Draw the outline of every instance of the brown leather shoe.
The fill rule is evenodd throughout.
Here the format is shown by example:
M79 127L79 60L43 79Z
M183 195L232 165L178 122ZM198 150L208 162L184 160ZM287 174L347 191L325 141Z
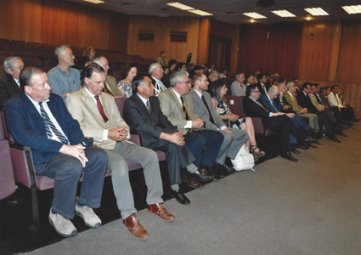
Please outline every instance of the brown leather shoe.
M194 189L196 189L202 187L203 185L195 176L186 171L184 171L183 176L184 182L190 187Z
M139 222L136 216L137 215L131 215L124 220L123 221L124 224L133 235L138 238L145 239L149 237L149 233L147 231Z
M152 204L147 207L148 211L157 215L161 218L166 221L175 221L175 216L169 213L165 208L163 204L164 203L155 203L157 204Z

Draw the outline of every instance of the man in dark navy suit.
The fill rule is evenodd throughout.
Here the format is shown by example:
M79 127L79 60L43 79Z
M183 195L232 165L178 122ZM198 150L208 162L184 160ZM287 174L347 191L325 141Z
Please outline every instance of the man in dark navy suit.
M74 217L75 212L84 219L86 225L94 228L101 225L101 221L92 209L100 206L101 197L108 156L102 150L91 148L89 142L85 139L77 121L72 118L60 96L50 93L51 88L48 82L47 74L41 69L34 67L25 67L20 74L20 84L24 91L4 104L9 130L14 139L21 144L31 148L35 167L36 174L54 178L54 196L49 215L49 222L61 236L68 237L74 235L78 232L70 220ZM83 181L78 201L76 199L77 187L80 177L84 172Z

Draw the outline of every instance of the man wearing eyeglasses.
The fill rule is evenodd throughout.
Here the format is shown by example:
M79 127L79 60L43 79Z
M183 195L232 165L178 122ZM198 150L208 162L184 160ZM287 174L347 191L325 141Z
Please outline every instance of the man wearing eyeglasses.
M160 93L159 97L161 109L163 113L174 126L183 133L185 140L186 147L190 150L196 159L193 163L199 168L193 173L202 181L209 181L215 178L211 172L223 141L223 135L217 131L207 130L203 128L204 122L194 111L191 103L187 105L183 97L189 93L191 87L189 78L187 72L179 71L172 74L170 81L170 88Z
M246 96L247 96L244 100L244 110L247 116L254 117L261 117L265 129L268 129L280 134L281 138L281 157L282 157L293 162L299 161L291 154L290 134L296 136L292 121L285 114L281 112L270 112L258 101L260 97L260 90L258 84L254 84L248 86L246 90Z

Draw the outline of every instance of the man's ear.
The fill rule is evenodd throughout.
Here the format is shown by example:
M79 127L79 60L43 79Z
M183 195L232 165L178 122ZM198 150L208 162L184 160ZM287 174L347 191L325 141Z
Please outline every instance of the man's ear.
M25 87L24 85L24 90L26 94L31 94L32 88L31 87L26 85Z

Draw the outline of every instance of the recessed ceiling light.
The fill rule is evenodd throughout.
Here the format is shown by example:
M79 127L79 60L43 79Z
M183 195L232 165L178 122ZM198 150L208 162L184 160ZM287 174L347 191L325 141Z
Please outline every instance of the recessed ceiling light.
M102 0L83 0L83 1L95 4L101 4L105 2Z
M170 3L166 3L166 4L175 8L177 8L183 10L190 10L194 9L194 8L183 4L178 2L168 2Z
M250 17L254 19L263 19L267 18L267 17L255 12L249 12L247 13L243 13L243 15Z
M273 13L281 17L295 17L297 16L292 13L286 10L276 10L274 11L270 11Z
M326 11L319 7L315 7L317 8L305 8L304 10L311 14L311 15L316 16L325 16L329 15Z
M193 10L186 10L189 12L202 16L210 16L214 14L210 13L200 10L196 9L191 9Z
M312 20L312 17L310 16L308 16L304 18L308 21Z
M361 5L351 5L349 6L342 6L343 9L349 14L360 14L361 12Z

